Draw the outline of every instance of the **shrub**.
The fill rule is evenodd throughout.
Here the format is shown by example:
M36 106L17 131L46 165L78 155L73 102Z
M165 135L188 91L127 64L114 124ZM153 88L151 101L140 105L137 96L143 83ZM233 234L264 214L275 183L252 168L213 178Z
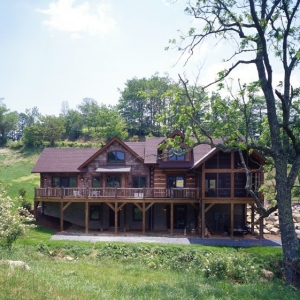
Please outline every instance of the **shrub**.
M16 212L14 209L14 203L11 198L7 196L5 191L0 182L0 239L3 240L6 246L10 251L12 245L16 240L17 238L25 233L26 229L30 227L34 227L35 225L28 223L33 221L33 216L25 209L21 206Z

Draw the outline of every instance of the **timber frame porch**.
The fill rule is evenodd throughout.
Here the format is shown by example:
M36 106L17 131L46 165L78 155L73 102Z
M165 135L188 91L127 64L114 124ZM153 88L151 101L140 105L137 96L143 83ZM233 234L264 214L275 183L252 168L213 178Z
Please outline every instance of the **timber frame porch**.
M172 188L168 189L162 188L74 188L60 188L36 188L34 200L34 215L36 219L38 205L42 202L51 202L60 203L60 231L64 230L63 226L64 222L64 211L73 203L85 203L85 233L89 234L89 204L102 203L106 203L114 212L114 233L118 235L118 212L122 210L126 204L131 203L135 205L142 213L142 234L146 234L146 212L155 204L163 204L170 205L170 235L174 235L174 228L173 224L174 218L174 204L189 204L197 211L197 221L198 233L203 239L206 225L205 217L205 213L216 204L226 204L230 205L230 237L234 238L234 204L249 204L252 206L251 227L253 233L254 215L254 200L250 198L244 199L201 199L201 190L197 188ZM263 224L261 219L260 224L260 234L259 238L263 238Z
M198 229L201 225L200 220L200 211L201 207L200 202L200 190L196 188L177 188L164 189L156 188L71 188L61 188L35 188L34 205L34 215L36 219L38 205L42 202L53 202L60 203L60 230L63 231L64 215L64 211L73 203L85 203L85 233L88 234L89 210L89 203L105 203L115 212L115 234L118 234L118 212L121 211L126 204L131 203L135 205L142 213L142 234L146 234L146 211L152 207L155 204L170 204L170 235L174 234L173 222L174 216L174 204L191 204L197 212L198 218Z

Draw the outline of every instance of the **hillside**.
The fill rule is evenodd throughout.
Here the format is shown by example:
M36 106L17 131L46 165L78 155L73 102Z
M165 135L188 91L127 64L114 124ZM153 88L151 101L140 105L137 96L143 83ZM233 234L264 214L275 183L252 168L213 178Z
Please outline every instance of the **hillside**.
M40 151L36 150L32 151L26 151L14 150L7 148L0 148L0 181L7 187L6 189L10 197L13 198L17 197L21 188L26 190L26 199L32 201L34 196L34 188L39 186L39 174L32 174L31 171L34 165L38 158Z

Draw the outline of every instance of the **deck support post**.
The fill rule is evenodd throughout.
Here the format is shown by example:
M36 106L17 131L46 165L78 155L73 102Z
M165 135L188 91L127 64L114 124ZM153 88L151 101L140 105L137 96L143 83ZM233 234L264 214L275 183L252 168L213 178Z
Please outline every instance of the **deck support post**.
M173 233L174 221L174 203L171 203L171 209L170 224L170 234L173 235L174 231Z
M201 214L202 202L203 201L199 200L198 210L197 219L197 224L198 230L197 234L201 236L202 231L201 220Z
M63 204L62 200L61 198L60 207L60 230L62 233L63 229L63 225L64 221L63 216L64 215Z
M89 209L88 209L89 207L87 199L85 202L85 233L88 234L88 230L89 226L88 227L89 223Z
M115 202L115 210L114 208L115 214L115 234L119 233L118 232L118 204L119 203Z
M230 205L231 210L230 208L230 237L233 238L234 232L234 205L232 202Z
M205 202L204 204L202 200L201 209L201 238L204 238L205 228Z
M146 222L146 213L145 202L143 202L142 205L142 234L145 234Z

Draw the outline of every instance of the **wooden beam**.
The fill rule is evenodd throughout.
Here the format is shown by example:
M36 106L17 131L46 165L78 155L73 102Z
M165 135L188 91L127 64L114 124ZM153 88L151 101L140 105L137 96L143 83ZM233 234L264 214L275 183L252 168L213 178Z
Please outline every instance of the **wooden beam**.
M85 203L85 233L88 234L89 216L89 205L87 201Z
M145 212L146 214L145 202L143 202L142 205L142 233L145 234L146 222L146 216Z
M63 208L63 203L61 200L60 205L60 230L62 233L63 229L63 224L64 222L63 217L63 211L64 213Z
M134 203L142 212L143 210L142 206L138 205L140 204L136 202Z
M108 202L104 202L114 211L115 211L115 207L110 203Z
M215 203L211 203L211 205L210 203L206 209L205 208L205 213L213 206L214 206Z
M64 207L63 205L63 211L65 211L65 209L69 206L71 206L69 205L73 202L69 201Z
M201 209L202 203L200 199L198 206L197 220L197 224L198 230L197 234L201 236L202 231L201 228Z
M230 218L231 223L230 224L230 237L233 238L234 230L234 205L235 204L231 203Z
M151 208L154 204L154 202L150 203L146 208L145 211L146 211Z
M114 208L115 214L115 234L119 233L118 232L118 204L119 203L115 202L115 210Z
M123 203L118 207L118 211L122 210L122 209L126 204L126 202Z
M201 238L204 238L205 228L205 204L206 203L202 202L201 209Z

